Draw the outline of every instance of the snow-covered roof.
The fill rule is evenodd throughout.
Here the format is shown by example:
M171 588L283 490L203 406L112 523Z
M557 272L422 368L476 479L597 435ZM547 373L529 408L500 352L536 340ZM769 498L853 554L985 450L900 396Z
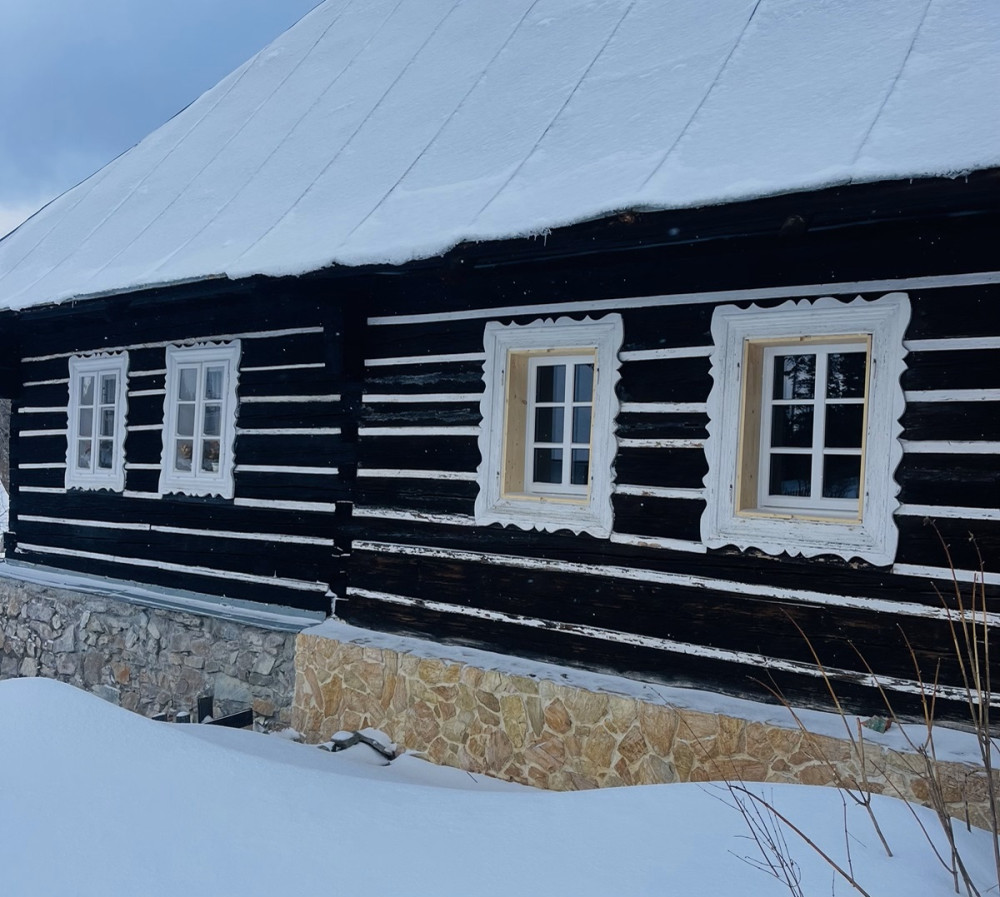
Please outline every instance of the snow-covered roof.
M0 305L12 308L206 277L299 274L333 264L396 263L439 254L461 241L522 236L627 208L662 209L704 205L853 182L961 173L1000 165L1000 3L993 0L353 0L329 0L126 154L60 197L0 243Z

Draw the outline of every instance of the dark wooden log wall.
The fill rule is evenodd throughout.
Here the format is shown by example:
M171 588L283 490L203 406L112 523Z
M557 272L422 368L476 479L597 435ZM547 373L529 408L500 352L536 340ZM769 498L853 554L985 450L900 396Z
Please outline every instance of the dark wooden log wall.
M965 275L997 269L998 206L996 178L975 184L948 182L830 191L720 210L624 217L552 233L543 241L459 248L439 267L401 271L374 290L366 344L350 588L335 613L357 624L767 699L772 680L795 700L821 705L827 700L804 631L853 708L877 713L882 701L866 681L859 651L888 686L900 710L916 712L919 677L960 685L944 603L955 608L947 557L967 578L984 566L991 612L1000 604L1000 289L997 277L962 280ZM801 294L873 298L898 288L908 293L912 304L903 437L907 450L895 476L901 487L897 563L887 569L825 555L811 560L732 549L705 551L699 542L708 395L711 312L741 290L735 301L779 305L794 285L830 285ZM619 311L624 319L621 378L614 533L610 539L474 525L484 326L488 320L523 323L562 312L574 317ZM616 300L687 292L707 294L693 305ZM885 284L860 291L855 284L868 280ZM919 670L900 638L909 637ZM962 716L955 703L944 714Z
M330 612L330 590L343 590L343 558L349 548L347 530L355 432L350 409L358 391L343 344L344 314L326 292L290 281L254 280L236 285L211 283L36 310L23 314L13 444L14 492L8 554L16 559L97 575L319 612ZM162 443L166 344L240 336L241 340L235 466L235 499L157 494ZM68 355L123 348L129 351L125 492L64 489Z

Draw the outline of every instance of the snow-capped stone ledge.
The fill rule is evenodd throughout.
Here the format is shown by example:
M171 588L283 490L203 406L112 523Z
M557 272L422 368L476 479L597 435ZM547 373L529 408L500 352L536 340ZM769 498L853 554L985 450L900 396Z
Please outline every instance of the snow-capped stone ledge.
M669 702L671 692L622 678L616 694L609 676L591 677L543 663L530 670L512 660L513 669L491 668L498 655L357 630L331 621L297 635L296 678L292 725L310 742L324 742L339 730L372 727L382 730L398 745L440 764L554 790L576 790L611 786L718 780L829 785L862 781L857 754L847 741L828 733L844 722L834 715L803 711L801 718L819 723L817 733L801 731L791 719L779 724L768 717L788 710L722 698L726 712ZM928 791L922 758L898 748L899 732L880 734L866 730L864 759L869 790L928 804ZM981 768L969 762L938 762L938 775L952 816L988 828L987 784ZM943 730L941 744L972 736ZM961 757L961 748L946 753Z
M294 633L270 630L232 620L157 607L151 607L0 576L0 679L40 676L60 680L97 694L112 703L148 716L165 710L193 710L200 694L214 694L217 714L223 715L252 706L257 724L267 728L288 726L293 686Z

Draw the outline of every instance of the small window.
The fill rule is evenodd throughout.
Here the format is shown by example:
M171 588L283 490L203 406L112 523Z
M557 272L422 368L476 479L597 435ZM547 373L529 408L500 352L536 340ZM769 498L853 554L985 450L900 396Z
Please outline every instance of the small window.
M128 357L127 352L115 355L74 356L69 359L69 394L65 488L124 490L124 451Z
M831 298L784 304L774 309L719 307L713 317L712 392L709 399L708 474L705 479L707 507L702 519L702 540L710 547L755 547L770 553L854 555L881 565L893 562L898 535L893 520L898 488L892 475L902 456L899 419L904 403L900 380L904 365L903 337L909 316L909 302L903 294L892 294L870 302L860 299L846 304Z
M488 323L485 332L486 362L484 369L483 425L480 445L483 461L479 469L480 492L475 508L478 523L496 522L549 530L564 528L606 537L612 526L611 489L615 448L614 423L618 408L613 386L618 377L617 351L622 339L621 316L611 315L598 321L538 321L525 326Z
M215 495L232 499L234 492L233 479L237 377L237 369L240 350L239 340L216 346L168 347L166 357L166 388L160 485L160 493L177 492L193 495Z

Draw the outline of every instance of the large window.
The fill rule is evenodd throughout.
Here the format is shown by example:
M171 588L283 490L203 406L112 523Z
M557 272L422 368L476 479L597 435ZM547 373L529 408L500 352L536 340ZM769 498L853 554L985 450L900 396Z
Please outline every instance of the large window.
M167 370L160 486L160 493L177 492L194 495L216 495L232 499L234 491L233 479L237 375L240 347L239 340L224 344L189 347L169 346L166 354Z
M482 402L483 424L480 445L482 460L479 471L480 492L476 506L477 522L494 522L550 530L564 528L601 536L609 536L612 523L611 490L615 447L614 424L618 412L613 386L618 377L617 351L622 339L622 323L619 315L610 315L597 321L548 320L522 326L488 323L485 332L486 363L483 368L486 388Z
M125 435L127 352L115 355L74 356L69 359L69 395L65 484L67 488L124 490L124 439Z
M903 294L891 294L875 301L840 302L831 298L788 303L773 309L720 307L713 317L712 393L709 400L708 474L705 480L707 507L702 519L702 538L710 548L727 545L810 556L829 553L888 565L894 558L897 534L892 518L898 490L892 475L901 457L899 418L902 412L903 335L909 316L909 302Z

